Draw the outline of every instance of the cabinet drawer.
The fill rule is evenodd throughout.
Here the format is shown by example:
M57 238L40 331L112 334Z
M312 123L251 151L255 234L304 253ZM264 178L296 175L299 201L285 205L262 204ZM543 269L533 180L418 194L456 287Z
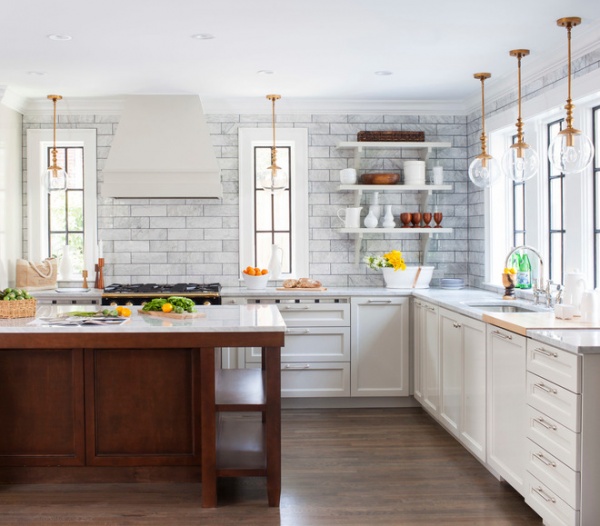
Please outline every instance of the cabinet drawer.
M312 362L350 362L350 327L344 327L335 328L329 327L312 327L310 328L290 328L286 330L285 346L281 348L281 359L282 363L303 361ZM246 348L246 362L261 362L261 348Z
M281 373L282 396L291 398L298 397L350 397L350 363L313 363L307 362L305 363L290 363L282 364Z
M530 473L526 473L526 487L525 502L532 508L543 518L545 526L577 526L579 523L579 512L572 508L543 483L536 478Z
M580 432L581 415L581 395L576 394L550 381L528 372L527 375L527 403L533 407L559 422L576 433Z
M527 369L532 372L565 388L576 393L581 393L581 363L580 358L576 355L557 348L528 339L527 344Z
M576 471L580 471L580 435L572 431L546 415L528 405L526 409L527 415L527 437L556 457L572 469Z
M528 440L528 459L527 470L546 486L574 509L579 509L578 500L580 481L580 474L570 468L548 452L530 440Z
M317 304L313 303L308 304L304 303L282 303L277 305L286 324L289 327L342 326L350 326L350 303L321 303Z

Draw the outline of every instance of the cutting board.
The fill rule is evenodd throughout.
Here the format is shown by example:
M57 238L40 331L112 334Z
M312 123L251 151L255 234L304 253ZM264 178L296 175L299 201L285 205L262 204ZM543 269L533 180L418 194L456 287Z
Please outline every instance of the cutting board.
M167 313L160 311L144 311L139 308L138 313L142 315L156 316L157 317L179 319L188 319L193 318L206 317L206 313L202 312L197 312L191 313L187 312L181 313L177 313L171 312Z
M282 291L286 291L290 292L299 291L325 291L328 289L325 287L295 287L289 288L283 287L279 287L275 290Z
M524 336L527 336L527 330L540 329L600 329L600 324L592 322L583 322L580 317L576 317L569 320L560 319L556 319L553 312L531 312L529 313L484 313L482 317L483 321L497 326Z

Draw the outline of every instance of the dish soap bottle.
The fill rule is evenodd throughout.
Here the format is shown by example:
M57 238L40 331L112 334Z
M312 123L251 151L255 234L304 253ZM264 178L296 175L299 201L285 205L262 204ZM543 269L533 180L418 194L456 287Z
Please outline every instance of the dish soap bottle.
M532 287L531 272L531 264L529 258L527 254L523 254L520 259L519 266L517 272L517 286L522 289L529 289Z

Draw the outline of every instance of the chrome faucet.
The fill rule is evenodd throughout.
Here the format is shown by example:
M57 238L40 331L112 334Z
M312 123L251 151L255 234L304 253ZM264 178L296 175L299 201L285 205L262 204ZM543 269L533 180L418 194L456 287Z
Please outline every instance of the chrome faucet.
M532 252L538 257L539 263L539 275L538 279L534 280L533 285L533 292L536 305L539 301L539 295L546 293L546 297L548 297L546 292L544 288L544 280L543 276L544 266L543 259L541 255L537 250L530 246L524 245L520 245L522 246L513 247L509 252L506 258L505 263L505 267L508 267L511 256L515 253L520 250L527 250ZM548 292L550 288L548 285Z

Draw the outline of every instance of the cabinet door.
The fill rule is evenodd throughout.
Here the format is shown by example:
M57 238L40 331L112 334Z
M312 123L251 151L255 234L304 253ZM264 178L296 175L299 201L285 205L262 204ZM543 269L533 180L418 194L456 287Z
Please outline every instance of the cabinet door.
M419 403L423 404L423 369L422 365L424 352L423 337L424 314L425 309L422 301L414 299L413 302L413 363L413 393L415 398Z
M484 323L461 316L463 353L462 360L462 403L460 433L461 442L476 456L485 462L486 455L486 332Z
M443 423L454 435L458 436L461 417L462 377L463 360L462 355L462 326L457 320L457 315L444 309L440 309L439 317L440 343L440 369L441 373L440 390L440 416Z
M440 378L439 331L438 307L423 302L423 320L421 337L422 341L422 377L423 405L429 412L435 416L439 414Z
M526 461L526 419L525 415L526 397L526 342L524 337L488 324L487 331L487 366L488 398L488 463L497 473L523 495L524 491L524 477Z
M408 311L409 297L394 298L370 297L372 298L352 298L351 305L351 390L352 396L409 396L408 378Z

